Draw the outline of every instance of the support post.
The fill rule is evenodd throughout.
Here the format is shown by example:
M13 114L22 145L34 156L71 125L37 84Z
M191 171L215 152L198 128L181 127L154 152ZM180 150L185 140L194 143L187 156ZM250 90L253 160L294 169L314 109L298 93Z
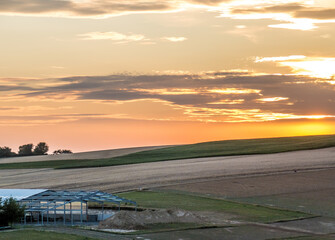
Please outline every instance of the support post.
M72 206L72 202L70 202L70 206L71 220L71 225L73 225L73 217Z
M81 199L81 206L80 219L81 225L83 222L83 203Z
M64 201L64 206L63 219L63 224L66 225L66 204Z
M42 227L44 224L44 218L43 220L44 215L42 211L41 216L41 221Z
M102 222L104 219L104 201L102 204Z
M56 203L55 201L54 212L54 224L56 224Z
M86 202L86 222L88 222L88 202Z

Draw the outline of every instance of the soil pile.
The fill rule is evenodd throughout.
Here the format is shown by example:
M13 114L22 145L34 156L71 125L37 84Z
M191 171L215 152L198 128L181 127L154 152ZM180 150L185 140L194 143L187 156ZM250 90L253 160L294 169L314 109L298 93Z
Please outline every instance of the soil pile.
M151 224L168 223L179 223L177 222L186 223L203 223L205 219L199 215L189 212L181 210L146 210L141 212L127 211L121 211L117 213L111 217L99 223L99 229L118 229L135 230L146 229L146 226Z

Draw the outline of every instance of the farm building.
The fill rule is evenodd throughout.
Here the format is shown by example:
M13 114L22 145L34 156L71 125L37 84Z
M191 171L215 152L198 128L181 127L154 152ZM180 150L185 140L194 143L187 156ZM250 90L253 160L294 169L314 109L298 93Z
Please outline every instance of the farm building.
M35 222L42 224L58 223L69 224L82 224L85 222L95 222L109 218L112 214L106 213L104 208L105 204L114 205L119 211L121 206L130 204L134 206L136 211L137 206L136 202L119 197L115 195L99 191L67 191L38 189L0 189L0 198L7 198L12 197L16 199L20 204L25 206L25 215L23 221L25 225L28 222L32 223ZM95 206L100 206L99 210L90 210L89 205L96 202Z

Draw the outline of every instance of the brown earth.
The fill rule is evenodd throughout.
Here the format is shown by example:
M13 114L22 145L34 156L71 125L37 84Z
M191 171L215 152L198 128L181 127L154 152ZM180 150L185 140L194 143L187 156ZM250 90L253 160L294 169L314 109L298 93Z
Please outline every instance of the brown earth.
M294 171L294 170L287 172L268 175L248 176L229 178L220 178L213 180L202 181L191 183L171 185L166 187L162 187L161 189L170 189L189 192L205 194L230 198L237 198L261 196L279 195L282 194L313 192L325 190L335 189L335 168L316 170L302 171Z
M159 186L187 181L193 181L198 179L244 175L266 173L275 173L279 171L290 171L293 169L314 169L331 167L335 167L335 148L326 149L275 154L244 156L226 157L203 158L150 163L98 168L76 169L57 170L47 169L0 170L0 187L5 188L77 188L108 190L125 190L131 188Z
M107 150L96 151L84 152L69 154L50 155L36 156L18 157L8 158L4 158L0 159L0 163L7 163L30 162L47 161L62 160L82 160L110 158L125 155L142 151L152 150L162 148L168 146L149 146L147 147L142 147L126 148Z
M335 167L335 148L292 152L275 154L223 157L201 158L169 161L117 166L97 168L71 169L58 170L50 169L24 169L0 170L0 188L35 188L58 189L95 189L112 192L129 190L139 188L148 188L166 186L173 184L196 182L206 180L213 180L219 178L250 176L262 174L273 174L297 171L305 171L311 169L327 169ZM290 184L283 184L279 181L273 180L268 183L271 187L267 187L272 189L274 184L280 188L286 188ZM313 185L314 180L304 179L300 180L307 184ZM234 183L237 188L241 188L242 184ZM322 173L319 178L322 179ZM226 185L229 186L229 180Z

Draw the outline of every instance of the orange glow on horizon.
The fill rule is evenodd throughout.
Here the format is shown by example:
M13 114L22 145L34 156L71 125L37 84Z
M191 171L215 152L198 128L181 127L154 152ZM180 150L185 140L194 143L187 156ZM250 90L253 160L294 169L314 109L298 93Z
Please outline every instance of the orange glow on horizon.
M140 146L187 144L210 141L237 139L266 138L276 137L299 136L314 135L335 134L335 121L322 119L318 120L301 120L279 121L252 123L216 123L194 122L158 121L122 120L112 119L107 119L103 120L88 120L77 122L58 123L52 126L26 126L22 127L14 126L0 126L0 131L9 138L0 140L0 146L8 146L15 150L22 144L44 141L48 143L50 147L50 151L61 148L70 149L75 152L110 149ZM11 134L14 131L20 131L20 136Z

